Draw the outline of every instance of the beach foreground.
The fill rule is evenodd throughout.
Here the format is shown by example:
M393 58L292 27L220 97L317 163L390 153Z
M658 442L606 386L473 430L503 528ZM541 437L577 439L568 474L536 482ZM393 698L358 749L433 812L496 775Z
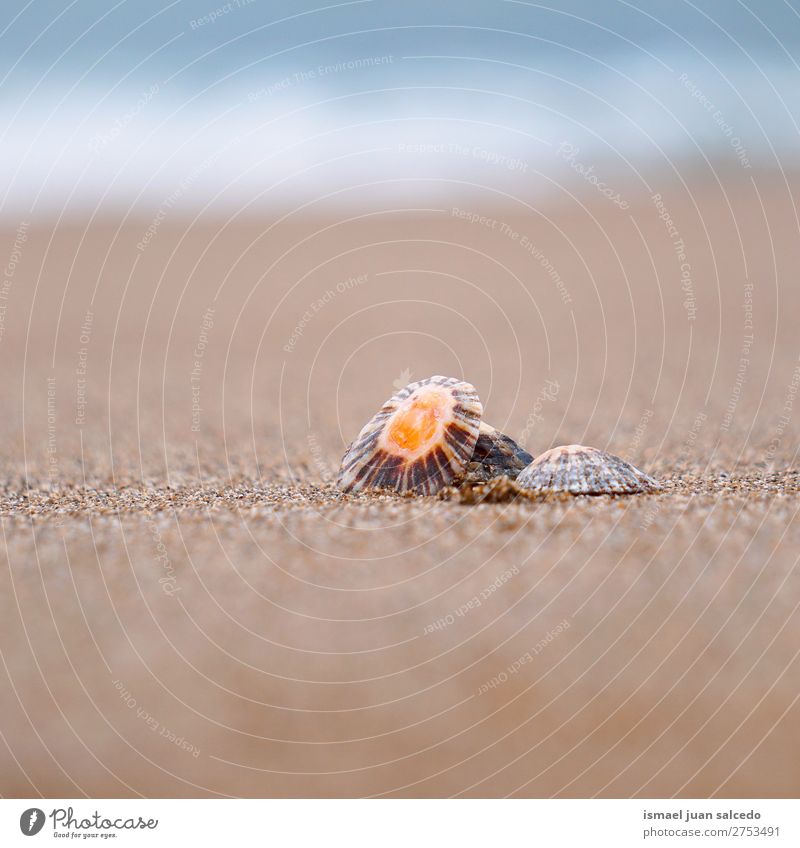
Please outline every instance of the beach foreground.
M796 216L783 175L741 173L691 185L621 186L627 210L590 191L525 208L464 200L435 209L274 215L267 219L178 221L114 220L9 225L2 237L0 256L16 257L3 312L1 347L5 365L0 616L0 791L7 796L350 796L791 797L800 790L800 695L798 541L798 310ZM478 387L488 421L537 453L574 441L612 450L665 481L664 493L637 497L469 505L434 498L339 494L333 478L345 446L397 385L436 372L465 378Z

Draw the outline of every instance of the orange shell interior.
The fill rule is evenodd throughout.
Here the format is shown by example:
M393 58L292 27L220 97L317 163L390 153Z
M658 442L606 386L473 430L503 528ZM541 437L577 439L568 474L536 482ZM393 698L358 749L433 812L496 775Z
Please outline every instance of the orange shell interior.
M387 432L388 441L402 450L410 452L417 452L436 437L441 420L449 413L449 396L441 391L430 390L419 392L408 399L394 415L389 424Z

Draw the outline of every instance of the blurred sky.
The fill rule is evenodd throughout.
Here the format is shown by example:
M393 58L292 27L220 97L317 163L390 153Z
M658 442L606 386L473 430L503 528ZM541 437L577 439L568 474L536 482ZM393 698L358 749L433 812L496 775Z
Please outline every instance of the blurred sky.
M358 0L350 3L181 0L177 2L74 0L3 0L0 16L0 192L4 216L111 208L152 210L168 200L171 206L226 208L305 202L328 194L332 203L374 203L396 196L436 198L474 183L512 191L536 172L560 179L571 173L562 151L578 150L572 161L624 175L674 163L757 168L794 167L800 123L800 0L670 0L569 0L557 3Z

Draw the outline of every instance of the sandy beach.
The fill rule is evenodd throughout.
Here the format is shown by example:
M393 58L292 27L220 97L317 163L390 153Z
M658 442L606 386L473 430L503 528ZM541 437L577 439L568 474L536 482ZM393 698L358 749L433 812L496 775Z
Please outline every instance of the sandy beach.
M739 169L702 174L664 170L659 180L620 183L612 200L580 181L556 192L532 184L523 204L495 194L333 211L321 204L256 216L77 217L6 224L0 235L3 391L0 604L0 791L4 796L101 797L150 796L792 797L800 791L800 686L798 541L800 401L797 175ZM610 450L665 481L661 495L465 505L456 500L338 493L333 480L343 449L396 387L431 374L461 376L477 386L487 421L538 454L557 444L582 443Z

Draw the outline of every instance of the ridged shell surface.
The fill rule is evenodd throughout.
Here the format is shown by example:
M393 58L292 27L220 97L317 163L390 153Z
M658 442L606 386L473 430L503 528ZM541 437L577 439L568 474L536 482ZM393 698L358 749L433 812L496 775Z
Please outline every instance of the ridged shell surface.
M513 480L533 461L533 456L525 450L510 437L498 431L486 423L482 422L473 454L466 471L465 483L487 482L497 477L506 476Z
M471 384L451 377L435 376L411 384L395 394L364 427L344 455L337 484L343 491L354 492L370 489L389 489L401 492L411 491L421 494L434 494L463 474L473 454L478 437L483 409L476 390Z
M531 491L594 495L615 494L631 494L657 491L662 487L656 480L617 456L594 448L576 445L553 448L540 456L521 472L516 481L520 487Z

